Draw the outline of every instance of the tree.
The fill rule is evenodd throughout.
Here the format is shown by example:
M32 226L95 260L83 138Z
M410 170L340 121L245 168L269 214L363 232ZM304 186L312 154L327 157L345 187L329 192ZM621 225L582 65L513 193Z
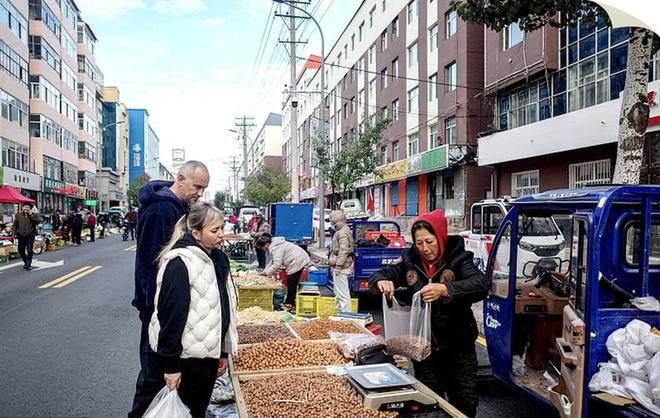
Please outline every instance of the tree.
M268 204L284 200L290 189L290 182L288 176L282 173L277 172L269 167L265 167L262 171L248 177L245 182L244 196L247 201L259 206L264 206Z
M132 181L129 188L127 192L129 206L137 207L139 203L138 197L139 191L142 186L150 181L150 176L144 172L140 177L137 178Z
M323 179L331 185L333 191L339 194L339 200L335 199L334 192L331 199L331 206L333 207L355 189L355 184L367 176L380 174L377 168L381 162L379 154L383 131L389 126L390 121L379 117L367 117L361 124L356 135L348 140L340 149L333 152L324 141L314 141L313 148L317 166L323 170Z
M649 67L649 61L660 45L660 39L651 31L641 28L631 28L628 44L628 60L625 85L620 112L617 157L613 179L613 183L624 184L635 184L639 183L646 128L648 123L649 109L647 98ZM469 22L485 24L489 29L500 31L514 22L518 22L521 29L525 31L533 31L548 24L554 27L565 27L574 25L580 20L588 24L594 24L599 19L604 19L605 23L611 24L606 12L593 2L586 0L520 0L500 1L478 0L451 0L450 4L462 19Z
M217 191L215 194L214 199L214 203L216 207L222 210L224 209L225 203L226 202L228 202L227 197L225 192Z

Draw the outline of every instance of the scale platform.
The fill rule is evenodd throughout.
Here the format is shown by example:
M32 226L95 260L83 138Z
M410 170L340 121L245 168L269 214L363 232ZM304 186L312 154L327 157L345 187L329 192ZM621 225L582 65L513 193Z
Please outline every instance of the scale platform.
M436 395L413 377L408 375L391 364L378 364L374 365L354 366L345 368L348 372L347 385L352 391L364 404L366 408L384 411L392 411L416 413L422 413L439 410L439 406Z

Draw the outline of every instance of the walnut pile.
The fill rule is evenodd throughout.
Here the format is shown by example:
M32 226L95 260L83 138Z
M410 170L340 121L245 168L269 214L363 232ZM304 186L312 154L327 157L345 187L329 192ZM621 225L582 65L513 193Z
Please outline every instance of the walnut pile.
M237 328L239 340L239 344L251 344L263 342L270 340L290 338L295 338L285 324L269 324L267 325L239 325Z
M240 347L238 353L233 360L236 371L255 370L269 370L301 367L335 365L344 365L346 361L339 352L335 344L314 343L293 339L281 339L279 340L272 340L250 346Z
M351 333L366 333L365 329L362 329L350 322L344 321L337 321L326 319L319 319L298 323L290 325L300 337L302 340L307 340L330 339L328 332Z

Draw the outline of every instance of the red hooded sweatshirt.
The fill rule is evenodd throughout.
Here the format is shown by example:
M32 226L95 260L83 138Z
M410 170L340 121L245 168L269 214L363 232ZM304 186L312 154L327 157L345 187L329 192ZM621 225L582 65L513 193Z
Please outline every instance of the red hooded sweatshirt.
M417 217L413 223L413 227L420 222L425 222L430 225L433 230L433 233L437 239L439 248L438 257L434 260L430 262L426 260L422 254L418 251L414 241L415 238L413 233L413 247L421 260L422 266L430 280L436 272L442 260L447 241L447 220L443 211L439 209Z

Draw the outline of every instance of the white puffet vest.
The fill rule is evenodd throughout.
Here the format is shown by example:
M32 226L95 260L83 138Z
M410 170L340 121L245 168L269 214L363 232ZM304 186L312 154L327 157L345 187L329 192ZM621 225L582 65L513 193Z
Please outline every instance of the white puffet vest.
M154 304L155 310L152 316L149 327L149 342L153 351L157 352L160 327L158 319L158 301L164 273L168 263L173 259L179 257L184 263L188 272L190 288L190 301L188 314L184 331L181 339L183 350L179 358L220 358L222 352L234 355L237 350L237 343L238 337L236 329L237 307L236 293L231 278L227 277L226 284L230 310L230 322L225 341L224 347L221 346L222 316L220 296L213 262L203 250L197 247L189 247L173 249L165 255L165 261L158 271Z

